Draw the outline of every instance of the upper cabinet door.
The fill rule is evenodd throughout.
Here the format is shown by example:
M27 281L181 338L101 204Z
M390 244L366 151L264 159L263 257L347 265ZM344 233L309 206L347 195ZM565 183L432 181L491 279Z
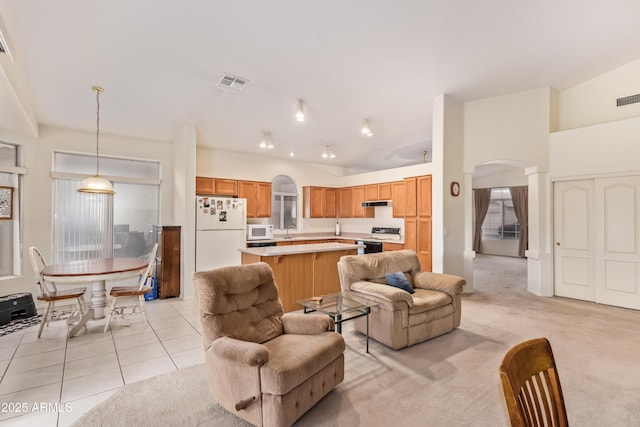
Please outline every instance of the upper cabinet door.
M405 217L413 217L417 216L417 177L411 178L404 178L406 200L405 201Z
M239 181L239 197L247 199L246 206L246 212L247 218L257 218L257 183L249 181Z
M214 178L214 194L219 195L223 195L234 196L238 195L238 181L234 180L226 179L222 179Z
M341 218L349 218L353 217L352 212L352 190L351 186L346 188L339 188L339 213Z
M268 182L257 182L257 209L256 216L260 218L270 218L272 215L272 183Z
M392 183L379 183L378 186L378 200L392 200Z
M379 200L378 191L378 184L371 184L365 186L365 201L375 201Z
M325 217L330 218L337 218L337 190L334 188L326 188L325 197Z
M215 181L213 178L201 177L196 177L196 194L204 194L202 195L214 194L215 188Z
M393 217L400 218L404 217L405 215L406 198L405 185L404 181L400 181L391 183L391 195L392 203Z
M432 181L431 174L427 176L422 176L417 178L417 206L418 216L423 217L431 217L432 213Z

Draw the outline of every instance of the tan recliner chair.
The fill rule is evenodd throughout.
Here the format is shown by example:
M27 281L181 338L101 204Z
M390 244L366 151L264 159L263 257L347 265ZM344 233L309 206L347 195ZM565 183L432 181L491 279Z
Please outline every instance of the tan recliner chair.
M210 392L215 400L227 410L257 426L289 426L311 408L344 379L344 341L341 335L335 333L333 320L324 314L284 313L270 266L263 262L194 273L194 282L199 299L201 323L205 349L205 362Z
M400 349L446 333L459 326L461 318L461 300L460 296L465 280L457 276L420 271L420 262L414 250L401 250L355 256L342 256L337 264L342 292L349 292L354 296L378 303L371 310L369 335L374 339L394 349ZM388 285L384 274L402 272L415 292L411 294L404 290ZM356 331L365 334L366 324L364 318L354 319Z

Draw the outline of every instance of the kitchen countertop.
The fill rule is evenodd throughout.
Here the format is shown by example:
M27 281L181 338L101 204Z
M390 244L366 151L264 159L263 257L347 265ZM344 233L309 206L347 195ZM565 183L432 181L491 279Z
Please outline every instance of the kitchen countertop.
M240 252L264 257L286 255L309 253L326 252L348 250L355 250L359 248L364 248L364 245L338 243L332 242L334 243L323 243L275 246L248 248L240 248Z
M400 236L400 240L384 239L377 239L370 234L372 233L355 233L345 232L338 236L331 233L310 233L306 234L302 233L293 233L294 237L285 239L281 236L275 237L273 239L263 240L248 240L247 243L254 242L258 243L279 242L304 241L309 240L331 240L335 239L356 240L377 241L389 243L404 244L404 236Z

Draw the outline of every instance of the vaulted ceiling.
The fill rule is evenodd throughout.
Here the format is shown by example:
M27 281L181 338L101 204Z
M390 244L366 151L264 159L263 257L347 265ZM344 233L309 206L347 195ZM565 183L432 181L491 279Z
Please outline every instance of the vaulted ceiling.
M14 59L1 58L0 127L19 133L34 133L40 124L84 131L95 130L95 97L90 87L96 83L106 89L101 98L101 132L170 141L185 123L196 125L198 145L282 157L295 153L295 159L333 164L360 170L375 170L423 162L422 151L431 147L432 100L442 93L467 101L544 87L563 90L640 57L640 33L637 29L640 4L637 0L586 1L582 0L412 0L304 0L226 1L176 0L0 0L0 30ZM225 73L249 80L242 92L225 91L216 86ZM275 148L263 151L258 147L263 131L271 132ZM306 122L298 123L294 117L298 98L304 100ZM359 133L365 118L369 118L374 135L368 138ZM321 159L324 146L331 144L335 159Z

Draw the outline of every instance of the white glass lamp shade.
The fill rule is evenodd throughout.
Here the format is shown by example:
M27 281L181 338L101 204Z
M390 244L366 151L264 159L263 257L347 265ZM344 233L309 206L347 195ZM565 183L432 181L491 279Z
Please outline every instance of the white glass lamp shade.
M115 194L114 188L110 181L98 175L94 175L83 180L80 186L77 191L82 192L88 193L107 194L111 195Z

